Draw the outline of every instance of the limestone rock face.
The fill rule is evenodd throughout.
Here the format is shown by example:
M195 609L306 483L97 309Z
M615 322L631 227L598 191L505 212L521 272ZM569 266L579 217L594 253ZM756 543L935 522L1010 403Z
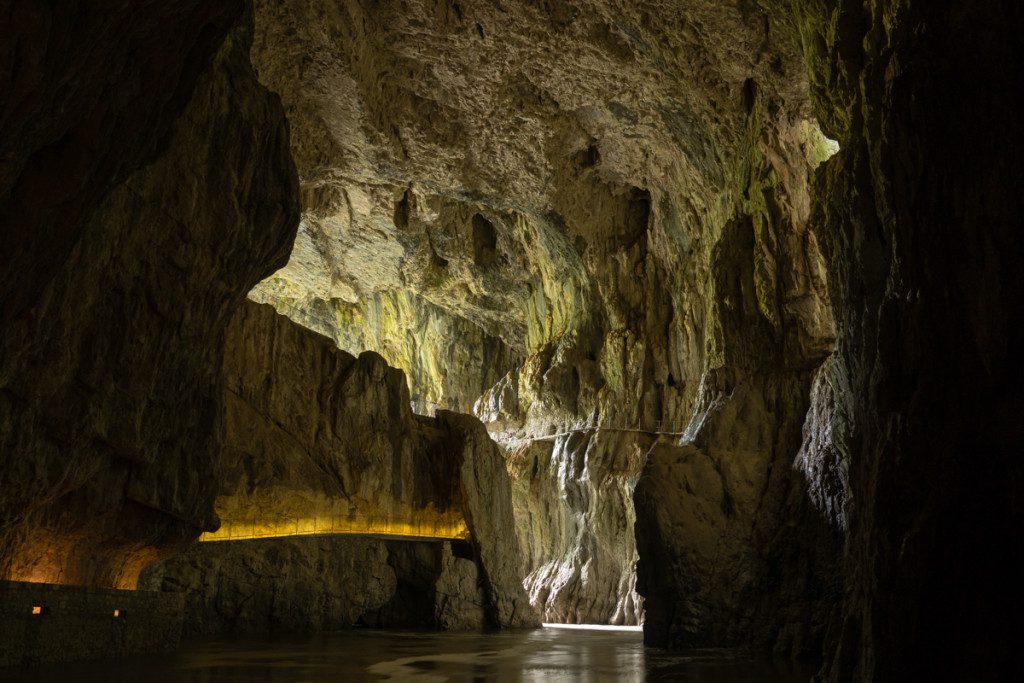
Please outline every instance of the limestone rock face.
M778 334L762 309L757 285L758 239L745 220L730 225L715 248L710 293L716 303L722 365L705 373L691 419L682 435L651 450L635 492L637 544L639 549L638 590L646 599L645 639L661 646L686 647L745 642L798 655L814 655L820 650L827 621L817 616L837 601L833 581L837 552L836 531L811 507L806 482L793 467L808 409L812 370L823 358L824 342L792 345L792 337Z
M485 332L475 323L451 315L441 308L404 289L376 293L353 304L343 300L300 299L280 296L271 289L273 278L259 285L250 295L252 300L273 305L277 310L304 326L332 339L339 348L357 356L367 349L377 352L392 366L403 370L408 380L413 409L419 414L431 414L439 408L463 412L470 411L475 401L522 360L522 356L496 337Z
M470 560L453 556L450 542L394 541L348 536L332 536L207 543L198 543L186 551L145 571L139 584L148 589L185 593L187 606L184 623L185 637L260 634L271 632L298 633L341 629L359 625L381 628L439 628L465 630L482 628L484 621L484 606L477 582L476 565Z
M524 544L529 574L525 582L532 603L543 611L545 622L584 623L640 624L643 615L642 600L635 591L635 565L637 557L634 535L633 487L655 437L630 432L584 431L510 446L510 463L517 528Z
M237 22L245 4L242 0L166 3L67 2L58 7L27 0L7 2L0 23L0 60L4 65L0 93L0 233L4 247L0 257L0 331L42 299L52 280L60 276L95 211L112 190L143 165L159 157L169 146L173 126L191 99L198 80L218 50L229 29Z
M267 527L267 533L311 532L316 529L288 527L319 518L321 522L364 521L399 528L405 524L424 529L420 535L455 535L465 531L459 473L461 453L448 452L444 431L412 414L405 377L372 351L356 358L338 349L330 340L299 326L264 305L246 302L230 323L225 353L226 411L225 449L219 476L220 487L217 509L225 525L217 534L229 538L245 535L251 522Z
M323 538L198 545L159 575L222 607L209 632L245 621L313 628L353 618L386 625L424 614L441 625L528 621L527 595L511 579L527 575L530 597L549 619L632 621L643 595L647 642L674 646L753 645L796 654L825 653L824 680L1018 679L1024 522L1020 498L1024 363L1019 110L1022 2L918 0L502 0L255 0L251 59L245 25L228 40L244 2L13 2L0 12L0 577L130 586L138 570L218 526L212 503L220 487L225 532L266 510L290 520L306 509L429 517L457 510L477 544L396 550L377 541L354 541L362 555L341 553ZM328 337L323 340L250 307L237 320L245 329L225 356L223 333L246 290L263 279L251 296ZM418 418L408 407L469 409L474 408L504 450L504 466L479 424L450 413ZM360 576L361 589L319 575ZM274 606L275 576L289 598ZM381 355L347 356L335 344Z
M440 411L436 418L413 415L404 375L371 351L356 358L337 348L333 342L276 313L270 306L247 302L234 317L228 332L224 364L227 416L217 509L224 527L208 537L232 539L299 534L356 533L468 539L475 570L471 575L461 559L446 556L438 560L438 573L421 585L441 583L440 594L453 594L451 604L438 604L438 624L475 624L478 618L466 616L465 600L487 606L487 624L505 627L535 625L538 620L522 588L522 557L515 535L510 486L502 455L476 417ZM380 623L401 621L399 597ZM478 570L483 597L467 591Z
M475 553L479 559L485 594L492 610L494 623L503 626L529 626L537 623L537 613L526 598L522 583L524 572L520 543L516 533L510 484L501 451L491 439L482 423L472 416L440 410L437 420L449 436L447 445L461 461L460 474L463 509L471 533Z
M1021 353L1024 290L1019 165L1024 142L1019 122L1020 40L1024 9L1018 3L980 2L966 12L956 3L799 2L801 29L806 37L817 115L843 150L825 166L815 189L815 215L827 260L839 336L836 354L825 370L826 408L812 427L808 460L823 472L846 472L845 486L820 487L818 497L846 516L848 529L843 559L844 593L842 615L829 633L826 675L835 680L1013 679L1022 675L1018 649L1022 601L1016 588L1024 561L1020 496L1024 357Z
M688 647L743 643L800 656L814 657L820 652L827 620L838 599L834 578L838 548L834 530L808 502L805 485L793 481L792 455L798 447L803 414L799 412L807 378L771 375L749 378L718 395L717 405L711 405L699 432L678 444L660 444L651 449L635 492L637 542L639 550L638 589L645 599L645 640L659 646Z
M423 627L447 630L478 630L494 625L476 563L471 559L471 548L463 543L439 543L388 541L389 563L396 575L396 590L387 602L377 609L362 615L357 623L376 628L398 627L403 628ZM457 546L462 557L453 554L453 546Z
M442 548L442 569L441 574L435 586L435 611L437 627L446 630L477 630L487 626L490 618L488 614L488 600L480 583L477 565L471 558L455 556L452 551L452 544L445 544ZM522 619L516 625L527 626L536 625Z
M635 544L621 527L634 519L627 493L644 467L641 452L655 442L680 438L699 409L701 386L721 375L764 388L764 404L793 418L778 433L799 434L812 372L830 351L835 337L821 256L810 221L812 169L832 150L812 116L805 65L791 16L767 4L682 0L672 3L583 0L564 2L381 2L369 10L358 3L333 0L257 1L254 61L262 78L280 92L293 126L292 146L303 188L303 220L290 264L254 291L254 297L336 339L357 339L409 372L415 396L442 397L466 411L474 387L488 387L475 410L506 450L524 535L532 597L551 619L631 621L638 612L632 574ZM742 466L806 485L773 440L737 455ZM451 348L461 339L493 349L462 364ZM385 336L375 332L378 302L395 302ZM765 330L748 348L736 326L752 320ZM566 431L576 435L545 453L548 436ZM780 517L803 514L782 504L769 506ZM542 501L539 491L560 492L556 504ZM767 382L761 375L778 371L787 377ZM742 299L745 318L733 322Z
M38 120L25 122L16 158L3 155L3 236L4 248L2 335L0 345L0 575L16 579L133 588L140 568L173 552L218 523L213 510L223 394L221 366L224 331L232 313L252 285L285 262L298 219L297 182L288 147L288 129L279 100L256 81L248 56L252 26L244 22L224 41L224 28L237 14L234 3L181 4L163 11L152 2L134 9L82 10L82 26L47 19L48 10L17 2L16 20L32 20L18 47L38 69L52 70L53 82L3 98L5 111L36 105ZM28 63L19 63L14 80L35 74ZM32 39L36 30L51 30L51 41Z

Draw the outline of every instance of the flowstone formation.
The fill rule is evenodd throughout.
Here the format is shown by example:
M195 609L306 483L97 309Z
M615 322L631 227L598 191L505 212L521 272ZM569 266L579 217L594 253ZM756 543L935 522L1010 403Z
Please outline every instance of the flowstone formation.
M829 354L835 337L817 242L809 224L811 171L834 150L811 116L805 65L791 26L753 5L690 0L676 3L562 2L378 3L370 12L354 1L257 1L253 58L262 79L282 96L292 127L292 147L302 183L303 217L291 262L251 294L350 349L369 347L408 372L420 409L433 403L476 411L505 450L513 481L517 526L530 563L527 582L532 599L548 620L636 623L643 612L635 587L632 493L652 445L707 439L703 449L725 475L735 507L722 506L708 525L732 525L739 548L731 570L750 575L753 588L768 569L762 557L791 515L802 516L802 478L791 472L815 367ZM708 585L707 604L725 622L747 609L774 615L771 599L752 609L710 576L722 568L702 550L688 576ZM741 444L722 427L702 429L702 416L731 398L748 407L751 438ZM797 640L780 634L796 616L768 617L759 641ZM816 636L800 637L796 649L811 648Z
M460 628L533 626L540 622L522 587L522 556L515 536L510 483L500 451L477 418L442 410L434 417L414 416L404 375L372 351L353 357L325 338L276 313L272 307L246 301L229 324L224 351L225 427L215 506L222 528L204 535L197 547L153 570L146 581L152 586L184 591L200 613L187 619L188 630L201 633L330 628L355 624ZM424 604L410 584L438 597ZM377 537L405 537L419 541L382 541Z
M655 437L620 432L589 430L508 444L508 464L514 484L513 497L517 527L525 545L529 573L524 581L532 603L543 609L546 621L568 623L608 623L622 625L641 624L643 613L642 600L636 592L634 521L632 498L637 475Z
M286 262L298 219L298 184L288 148L288 129L279 100L256 81L249 58L251 23L241 18L242 3L179 3L171 10L152 6L78 12L81 22L33 2L16 2L10 9L15 42L2 41L20 56L4 77L1 219L2 244L0 331L0 578L134 589L138 571L218 526L213 512L222 402L221 362L225 327L248 289Z

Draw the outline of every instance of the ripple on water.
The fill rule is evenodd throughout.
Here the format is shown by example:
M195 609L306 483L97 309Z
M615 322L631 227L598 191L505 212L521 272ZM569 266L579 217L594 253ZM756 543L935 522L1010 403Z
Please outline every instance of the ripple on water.
M263 683L337 683L353 681L408 681L412 683L434 683L466 681L567 682L721 681L725 683L744 681L790 682L810 680L809 671L798 671L783 663L759 660L729 649L674 652L644 648L639 631L545 628L525 631L492 633L446 633L357 630L305 637L283 637L270 640L224 640L185 644L176 656L133 658L114 663L87 663L40 667L30 670L0 670L0 680L53 683L69 681L123 683L144 680L148 683L231 683L257 680Z

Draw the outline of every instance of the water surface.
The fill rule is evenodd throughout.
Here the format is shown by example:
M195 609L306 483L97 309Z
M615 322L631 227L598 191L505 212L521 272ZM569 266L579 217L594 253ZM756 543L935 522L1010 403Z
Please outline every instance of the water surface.
M807 681L811 676L785 663L761 660L731 650L708 650L671 652L644 647L638 631L588 630L545 628L539 630L481 634L358 630L298 638L277 638L273 640L223 640L187 643L174 656L133 658L114 663L88 663L38 667L31 670L0 670L0 679L41 683L73 681L113 683L236 683L251 681L263 683L346 683L352 681L410 681L416 683L440 683L446 681L568 682L641 681L762 682Z

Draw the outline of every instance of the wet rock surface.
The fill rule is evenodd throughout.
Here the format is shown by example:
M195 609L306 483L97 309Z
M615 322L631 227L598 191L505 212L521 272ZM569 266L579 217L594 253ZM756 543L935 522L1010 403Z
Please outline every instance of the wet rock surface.
M634 536L633 488L654 439L647 435L622 432L583 430L561 436L509 446L509 458L517 530L525 548L528 572L525 582L532 603L542 610L547 623L608 623L622 625L640 624L643 617L642 600L635 591L635 565L637 558Z

